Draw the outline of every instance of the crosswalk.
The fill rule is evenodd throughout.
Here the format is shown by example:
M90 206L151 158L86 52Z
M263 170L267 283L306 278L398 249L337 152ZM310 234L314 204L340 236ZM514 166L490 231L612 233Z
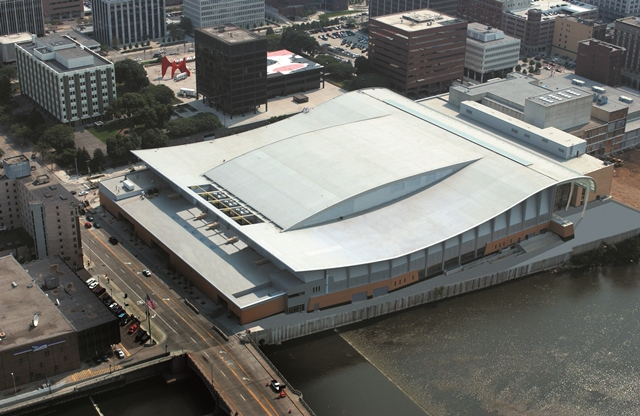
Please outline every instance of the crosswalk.
M72 380L75 382L106 374L108 374L112 372L117 371L122 368L120 365L111 365L107 368L93 369L89 369L76 373L71 376Z

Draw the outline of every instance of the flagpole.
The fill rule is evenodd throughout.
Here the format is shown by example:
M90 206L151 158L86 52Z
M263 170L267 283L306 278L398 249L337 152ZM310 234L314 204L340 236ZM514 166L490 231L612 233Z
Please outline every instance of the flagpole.
M144 302L146 303L146 311L148 323L148 331L150 339L150 345L152 345L153 341L151 333L151 325L150 318L149 307L148 302ZM149 298L148 296L147 294L147 298Z

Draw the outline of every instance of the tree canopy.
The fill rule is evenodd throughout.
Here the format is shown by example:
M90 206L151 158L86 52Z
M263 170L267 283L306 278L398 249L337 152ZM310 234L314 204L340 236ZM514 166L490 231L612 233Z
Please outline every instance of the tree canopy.
M142 135L141 140L141 145L142 149L146 149L157 148L165 147L169 145L169 141L168 136L163 133L160 129L154 128L146 130Z
M125 59L114 63L116 82L121 93L139 92L149 84L147 74L143 66L129 59Z
M302 30L300 26L285 27L280 42L283 47L292 52L299 54L314 55L320 51L320 46L315 38L312 37L303 30Z
M56 150L56 152L60 152L70 148L75 148L74 135L74 131L72 127L65 125L57 124L45 130L40 141L52 148Z
M211 113L200 113L192 117L176 119L169 121L166 125L168 137L172 139L188 136L200 132L216 129L222 127L222 124L217 116Z
M106 140L107 150L108 155L117 162L127 162L131 156L130 153L131 150L140 149L141 139L135 135L124 135L116 134L115 138L110 138Z

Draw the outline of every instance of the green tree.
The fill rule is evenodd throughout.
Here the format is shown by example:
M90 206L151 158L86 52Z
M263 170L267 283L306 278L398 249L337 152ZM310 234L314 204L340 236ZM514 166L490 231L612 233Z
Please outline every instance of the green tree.
M319 16L319 22L322 28L323 27L329 26L329 17L325 14L323 14Z
M106 142L108 155L117 162L122 162L126 161L131 157L129 152L140 148L140 139L134 135L124 135L116 134L115 138L109 138Z
M542 63L539 61L537 61L535 66L536 66L537 69L540 69L542 67Z
M186 17L182 17L179 24L181 28L186 34L193 35L193 25L191 19L190 19Z
M200 113L191 117L190 117L171 120L166 123L167 133L170 139L174 139L191 135L200 132L216 129L222 127L222 124L217 116L211 113Z
M522 67L521 65L517 65L515 68L516 71L519 72L521 71Z
M163 134L161 130L156 128L146 130L142 135L141 140L141 147L144 149L167 147L169 144L169 140L167 135Z
M97 172L101 172L102 170L105 159L105 156L101 148L95 148L93 153L93 157L91 160L91 167L92 171Z
M281 43L284 48L298 54L302 54L315 55L320 50L320 46L315 38L311 37L310 35L303 31L293 27L286 27L283 31Z
M278 34L272 34L266 36L267 42L267 50L270 52L279 50L283 49L283 47L281 43L282 35Z
M89 153L85 147L75 149L77 150L74 159L77 160L78 166L80 171L83 172L88 173L87 168L91 166L91 157Z
M140 92L143 88L150 84L144 67L130 59L123 59L125 60L118 61L114 64L116 81L117 84L122 93Z
M363 56L359 56L361 57L356 58L354 62L354 65L356 69L359 76L363 74L371 73L372 71L372 67L369 60L365 57Z
M142 89L141 93L149 98L153 101L163 104L172 104L174 97L174 92L170 88L165 85L155 85L151 84L143 89Z
M73 128L61 124L57 124L44 131L41 141L47 144L51 148L55 149L57 152L61 152L66 149L75 147L74 134Z
M12 87L10 78L3 74L0 74L0 100L7 100L11 97L12 93Z
M390 88L391 84L389 80L383 76L378 74L372 73L365 73L365 74L354 77L346 83L345 83L344 87L349 90L358 90L358 89L375 87L384 88Z

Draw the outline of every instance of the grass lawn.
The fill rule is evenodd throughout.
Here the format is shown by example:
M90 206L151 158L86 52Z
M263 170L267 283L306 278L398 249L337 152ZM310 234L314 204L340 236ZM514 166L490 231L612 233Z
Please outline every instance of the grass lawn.
M101 141L101 142L106 143L107 139L114 137L118 133L123 129L128 128L127 120L119 120L102 125L99 127L94 127L88 128L88 131ZM144 131L144 126L137 126L134 128L137 135L141 135Z

